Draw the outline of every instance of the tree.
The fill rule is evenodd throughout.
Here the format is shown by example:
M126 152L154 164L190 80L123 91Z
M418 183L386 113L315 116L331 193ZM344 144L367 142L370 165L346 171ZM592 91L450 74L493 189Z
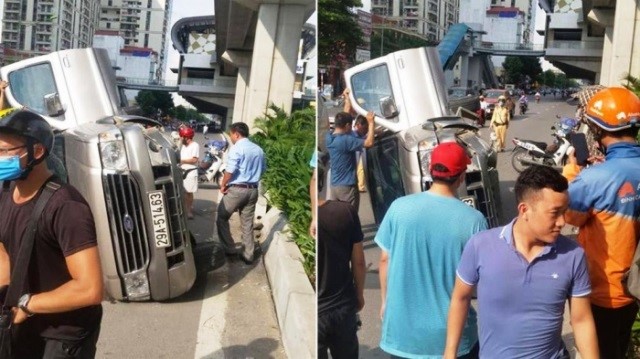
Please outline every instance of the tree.
M543 72L538 58L532 57L523 57L507 56L502 65L504 69L507 83L512 83L519 84L526 81L527 78L532 79L538 78L538 76Z
M318 43L319 63L327 65L338 65L355 58L356 47L362 43L362 32L351 9L362 6L361 0L318 0L318 6L319 10L318 17Z
M623 79L623 81L626 81L626 84L623 84L623 86L633 92L639 97L640 97L640 78L627 74Z
M139 105L144 116L154 118L158 115L157 111L160 110L162 114L167 114L174 106L173 100L170 93L162 91L146 90L140 90L135 99L138 105Z
M169 110L169 114L181 121L187 121L194 120L198 122L208 122L208 118L194 109L189 108L179 105Z
M538 78L538 82L544 85L551 87L555 86L555 80L556 76L554 72L551 70L545 70Z

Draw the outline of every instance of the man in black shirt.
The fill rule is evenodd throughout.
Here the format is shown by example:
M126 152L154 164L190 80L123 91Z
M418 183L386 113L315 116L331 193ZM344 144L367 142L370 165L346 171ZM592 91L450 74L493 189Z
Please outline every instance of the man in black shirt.
M103 283L94 222L89 206L80 193L70 185L62 185L51 197L38 221L26 282L15 312L12 339L12 347L14 358L94 358L102 314ZM53 133L47 122L39 114L24 110L14 110L0 119L0 181L12 181L10 188L0 193L0 285L9 284L10 278L28 222L44 186L52 177L45 160L53 146Z
M321 202L318 208L318 359L328 358L327 351L330 351L333 358L358 358L357 319L356 313L364 308L364 297L365 263L362 242L363 236L357 212L350 203L337 201Z

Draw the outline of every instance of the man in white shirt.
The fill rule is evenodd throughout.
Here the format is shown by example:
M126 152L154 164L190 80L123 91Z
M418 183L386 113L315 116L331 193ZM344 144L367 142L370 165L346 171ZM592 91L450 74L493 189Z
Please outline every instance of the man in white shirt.
M193 202L194 194L198 188L198 178L197 163L198 165L200 151L198 143L193 140L195 132L192 128L185 126L180 129L179 134L183 145L180 151L180 164L183 171L183 183L185 191L185 211L186 209L188 219L193 219Z

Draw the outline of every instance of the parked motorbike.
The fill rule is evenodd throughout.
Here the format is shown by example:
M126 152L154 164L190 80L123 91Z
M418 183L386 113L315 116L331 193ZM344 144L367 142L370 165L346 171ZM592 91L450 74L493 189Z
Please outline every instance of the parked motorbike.
M204 146L206 150L205 155L198 168L198 183L214 183L219 185L223 175L225 167L222 158L222 156L228 145L226 141L220 140L210 140L205 143Z
M577 120L566 118L559 123L551 127L554 142L550 145L544 142L540 142L531 140L524 140L516 138L512 140L515 146L512 155L511 163L514 169L519 173L523 171L528 167L532 165L543 165L552 167L560 171L566 163L567 157L567 152L571 145L569 138L569 134L574 131L577 125Z
M528 104L525 102L520 102L520 115L524 115L528 109Z

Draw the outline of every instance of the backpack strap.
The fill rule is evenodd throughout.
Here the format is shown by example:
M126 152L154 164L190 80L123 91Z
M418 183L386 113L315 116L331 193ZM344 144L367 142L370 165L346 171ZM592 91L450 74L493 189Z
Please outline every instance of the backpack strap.
M37 201L33 212L22 238L16 262L12 266L12 272L6 298L4 303L4 307L15 307L23 290L26 279L38 225L38 221L49 200L56 191L62 186L52 178L47 180Z

